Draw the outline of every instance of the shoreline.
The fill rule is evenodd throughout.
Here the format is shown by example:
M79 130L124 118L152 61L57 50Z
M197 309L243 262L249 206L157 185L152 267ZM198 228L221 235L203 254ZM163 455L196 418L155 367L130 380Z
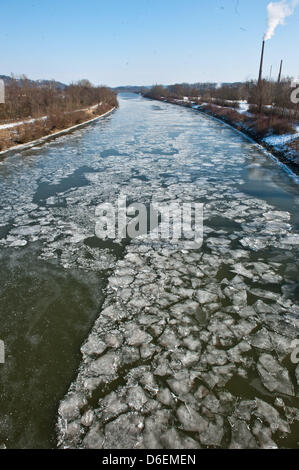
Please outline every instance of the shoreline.
M250 132L246 133L245 130L241 130L234 124L206 112L198 109L192 108L196 111L198 111L205 116L209 116L223 124L224 124L231 128L257 147L266 155L273 161L285 172L293 179L296 184L299 184L299 170L298 166L289 161L282 152L277 151L274 147L261 140L261 141L254 137ZM281 156L280 158L275 155L275 153ZM290 166L294 167L295 171L290 167ZM280 160L281 157L285 162Z
M9 148L2 151L0 151L0 161L4 157L9 155L10 153L14 153L20 150L26 150L37 146L47 142L51 140L66 134L70 133L75 130L85 126L113 112L116 108L115 106L108 111L96 117L70 127L58 131L47 135L33 141L28 142L24 144L20 144Z
M159 101L177 106L179 106L194 110L205 116L209 116L233 129L254 144L273 161L280 166L282 170L286 172L294 181L297 184L299 184L299 166L290 160L287 156L285 152L278 150L273 146L267 143L262 139L257 137L255 134L244 128L240 128L240 124L229 120L224 117L214 115L213 113L201 108L193 107L188 104L184 103L175 103L166 99L156 99L144 96L144 97L153 101Z

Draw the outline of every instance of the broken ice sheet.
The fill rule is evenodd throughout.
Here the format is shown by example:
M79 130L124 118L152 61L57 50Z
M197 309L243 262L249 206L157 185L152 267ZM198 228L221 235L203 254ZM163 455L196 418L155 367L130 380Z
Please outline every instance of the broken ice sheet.
M121 448L197 448L204 447L259 448L280 447L289 433L288 428L297 414L282 406L280 400L284 400L298 410L293 394L298 392L295 374L288 362L290 341L297 337L298 327L294 319L298 315L296 301L290 290L290 280L297 281L297 271L290 267L297 264L295 249L298 237L292 224L291 209L277 209L274 204L242 191L243 183L251 185L244 172L246 165L256 161L263 167L263 155L231 130L191 111L162 104L159 113L150 110L152 103L141 100L131 111L129 100L111 123L79 132L26 156L26 172L23 159L14 157L8 179L1 176L0 219L7 229L1 236L1 250L30 249L37 241L40 245L39 257L56 261L63 269L105 271L109 277L106 300L89 336L81 347L82 361L76 378L59 409L58 434L60 447L108 448L117 444ZM203 203L205 244L199 252L163 242L154 243L144 239L132 241L125 249L119 245L110 248L94 243L95 207L104 202L115 202L121 193L128 194L133 202L191 201ZM272 248L281 266L273 266ZM47 193L41 193L42 185L47 185ZM175 129L176 137L168 137Z

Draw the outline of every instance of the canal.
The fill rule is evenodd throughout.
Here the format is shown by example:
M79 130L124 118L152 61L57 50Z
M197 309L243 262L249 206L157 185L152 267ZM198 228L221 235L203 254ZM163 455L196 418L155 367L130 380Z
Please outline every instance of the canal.
M299 186L256 146L230 128L194 110L148 100L132 94L119 95L120 108L90 126L36 148L14 154L0 162L0 336L5 345L5 364L0 364L0 445L12 448L92 447L105 448L298 447L299 400L298 395L299 370L291 358L299 327ZM145 238L120 243L100 240L95 236L96 208L101 203L116 202L120 195L126 195L129 201L150 204L152 200L202 203L204 208L204 241L201 250L189 250L166 241L152 242Z

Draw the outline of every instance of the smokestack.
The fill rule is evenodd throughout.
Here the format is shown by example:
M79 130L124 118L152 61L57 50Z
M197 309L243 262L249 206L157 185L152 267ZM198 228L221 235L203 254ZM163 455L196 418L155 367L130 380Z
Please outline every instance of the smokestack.
M261 57L260 66L259 75L258 84L260 84L262 79L263 66L264 56L264 52L265 40L263 40L262 47Z
M283 60L281 60L279 73L278 78L278 83L279 85L281 81L282 71Z

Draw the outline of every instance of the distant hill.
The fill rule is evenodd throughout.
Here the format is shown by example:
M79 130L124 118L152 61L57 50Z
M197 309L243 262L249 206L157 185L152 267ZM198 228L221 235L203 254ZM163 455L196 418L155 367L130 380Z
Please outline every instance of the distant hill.
M133 86L127 85L129 86L119 86L112 89L118 93L127 93L141 93L142 89L149 89L152 87L148 86Z
M218 83L214 82L198 82L196 83L180 83L177 85L194 88L200 90L198 91L203 91L207 89L216 88L220 86L224 86L232 88L236 88L242 84L241 82ZM145 89L150 89L153 87L149 86L133 86L130 85L126 86L119 86L112 89L118 93L124 93L128 92L135 93L140 93ZM175 85L165 85L163 86L170 87Z
M55 83L55 85L58 89L62 90L66 88L68 86L67 85L61 82L56 81L52 80L36 80L36 81L28 79L29 83L31 83L43 87L41 86L46 86L50 84L51 83ZM4 75L0 75L0 79L1 79L6 83L8 83L12 81L13 79L12 77ZM21 82L23 80L20 78L16 78L17 82Z

